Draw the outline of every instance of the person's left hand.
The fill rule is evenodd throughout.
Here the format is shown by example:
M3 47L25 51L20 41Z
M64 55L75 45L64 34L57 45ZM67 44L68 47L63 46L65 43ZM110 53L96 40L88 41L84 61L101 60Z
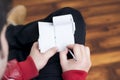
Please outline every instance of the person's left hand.
M42 69L47 63L50 58L57 52L57 48L55 47L52 48L48 50L44 53L41 53L38 47L38 42L35 42L32 47L30 54L30 55L32 58L35 64L37 69L38 69L38 71Z

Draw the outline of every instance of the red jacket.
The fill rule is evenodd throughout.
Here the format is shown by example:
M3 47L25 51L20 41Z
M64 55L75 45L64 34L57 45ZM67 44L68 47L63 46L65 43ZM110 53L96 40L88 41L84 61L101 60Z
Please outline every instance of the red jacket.
M13 60L9 61L8 65L7 66L6 71L2 79L3 80L13 79L16 80L28 80L33 78L37 76L39 75L37 74L39 74L33 61L31 57L30 56L27 58L28 59L22 62L18 62L15 60ZM77 70L69 70L71 71L67 71L62 74L63 79L66 80L85 80L85 79L87 75L87 73L83 71Z

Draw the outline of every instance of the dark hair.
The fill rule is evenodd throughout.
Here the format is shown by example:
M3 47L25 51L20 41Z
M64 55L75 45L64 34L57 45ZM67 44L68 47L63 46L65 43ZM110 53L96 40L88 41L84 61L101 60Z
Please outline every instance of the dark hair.
M0 0L0 34L3 27L6 22L6 20L7 14L10 9L12 4L12 0Z

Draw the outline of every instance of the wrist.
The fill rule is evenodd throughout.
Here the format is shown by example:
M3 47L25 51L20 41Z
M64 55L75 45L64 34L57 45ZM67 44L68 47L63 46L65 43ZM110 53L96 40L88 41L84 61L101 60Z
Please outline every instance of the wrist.
M38 63L36 59L37 58L33 58L35 57L30 55L31 59L32 59L37 70L38 72L40 70L39 65L36 63Z
M90 68L85 67L87 68L83 67L85 68L81 67L64 67L66 68L62 68L63 73L64 72L74 70L83 71L88 72Z
M64 72L62 75L63 79L65 80L69 80L73 79L76 80L80 79L81 80L85 80L85 79L87 76L87 72L80 70L71 70Z
M26 60L21 62L19 62L19 65L22 71L24 78L27 80L37 76L38 75L38 71L33 60L31 56L28 56Z

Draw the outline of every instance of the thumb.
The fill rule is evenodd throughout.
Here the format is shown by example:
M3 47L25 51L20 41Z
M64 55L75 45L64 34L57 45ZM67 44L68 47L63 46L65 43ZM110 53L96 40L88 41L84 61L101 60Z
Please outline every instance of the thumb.
M34 42L32 47L36 48L34 49L39 49L38 46L38 42Z
M60 52L59 57L60 57L60 61L61 65L62 65L67 62L67 56L68 50L67 47L64 51Z
M57 49L58 48L54 47L52 48L51 48L44 53L46 54L44 54L47 59L51 58L54 54L55 56L56 51L57 53Z

